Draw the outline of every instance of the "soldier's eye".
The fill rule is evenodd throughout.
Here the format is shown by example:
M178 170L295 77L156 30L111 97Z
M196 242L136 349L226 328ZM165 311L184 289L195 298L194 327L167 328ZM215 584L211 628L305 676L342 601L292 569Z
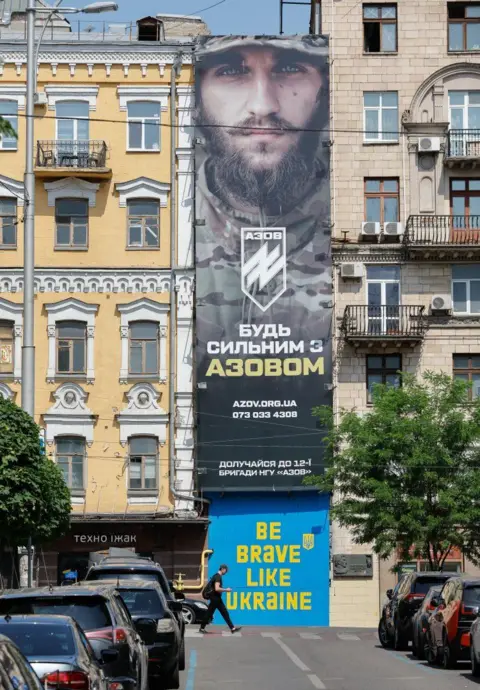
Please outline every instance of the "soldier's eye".
M231 66L223 66L217 69L214 76L238 76L242 75L247 74L248 70L245 66L241 65L237 66L229 65Z
M297 63L286 63L284 64L279 64L274 68L274 72L288 74L304 73L306 70L302 66Z

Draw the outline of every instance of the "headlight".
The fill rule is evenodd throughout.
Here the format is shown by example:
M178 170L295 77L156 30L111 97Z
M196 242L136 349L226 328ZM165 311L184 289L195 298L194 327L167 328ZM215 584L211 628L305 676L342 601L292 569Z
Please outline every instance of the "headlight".
M207 605L202 602L196 602L196 606L201 609L207 609L208 607Z

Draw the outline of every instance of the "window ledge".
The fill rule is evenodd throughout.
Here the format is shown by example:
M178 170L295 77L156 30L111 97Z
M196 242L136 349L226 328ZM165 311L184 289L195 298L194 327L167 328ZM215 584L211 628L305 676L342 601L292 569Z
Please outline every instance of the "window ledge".
M363 56L365 57L369 57L373 56L376 57L380 57L391 56L396 57L400 54L399 53L398 51L394 51L380 52L382 51L374 52L369 52L363 51Z
M128 153L140 153L157 154L162 153L160 149L151 150L145 149L126 149L127 154Z
M159 489L133 489L129 488L127 492L128 497L136 497L157 498Z
M126 380L131 381L129 380L135 381L148 380L146 381L158 380L159 376L159 372L152 374L129 374L126 378Z
M14 251L18 249L17 245L0 245L0 251L9 251L7 250Z
M75 252L82 251L86 252L90 248L87 246L75 247L55 246L54 249L56 251L71 251Z
M86 489L69 489L71 496L74 497L81 498L85 498L86 493Z
M18 151L18 147L14 148L4 148L0 147L0 153L3 152L16 152Z
M54 376L50 376L45 379L47 383L55 384L57 382L62 382L79 381L84 382L88 384L93 384L95 378L89 377L85 374L55 374Z
M364 139L363 144L365 146L378 146L383 145L390 146L394 145L398 146L400 142L399 140L383 141L365 141Z
M453 51L448 50L447 53L450 56L461 56L473 54L476 55L480 54L480 49L477 49L473 50Z
M12 380L15 378L13 370L12 372L4 372L0 373L0 380Z
M126 246L126 251L158 251L160 250L160 246L150 247L144 247Z

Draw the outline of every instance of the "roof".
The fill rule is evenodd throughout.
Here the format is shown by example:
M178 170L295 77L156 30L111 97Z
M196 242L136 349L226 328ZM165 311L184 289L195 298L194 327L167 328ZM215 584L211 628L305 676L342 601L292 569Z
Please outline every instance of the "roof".
M430 578L433 577L437 577L441 578L448 579L453 576L455 576L456 575L451 573L440 571L426 571L422 572L416 572L413 574L417 577L421 578L426 577Z
M103 569L107 570L112 569L116 569L146 571L163 571L160 565L153 562L144 562L133 559L107 559L99 563L96 563L91 567L96 570Z
M107 596L111 593L114 587L97 582L95 587L89 587L67 586L30 588L18 590L10 590L0 595L0 600L7 599L40 597L79 596L92 596L96 594Z
M136 580L132 579L124 580L120 580L113 578L108 580L94 581L96 580L88 581L83 581L73 586L78 587L83 587L81 586L89 587L98 585L99 582L110 587L113 587L118 590L121 589L157 589L162 591L158 582L154 580Z

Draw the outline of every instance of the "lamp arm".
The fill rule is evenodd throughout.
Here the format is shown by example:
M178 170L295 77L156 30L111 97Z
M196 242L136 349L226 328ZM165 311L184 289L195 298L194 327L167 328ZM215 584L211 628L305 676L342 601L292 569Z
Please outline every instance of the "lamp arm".
M43 38L46 30L53 16L57 13L57 9L64 0L57 0L57 2L47 17L39 37L37 41L37 45L35 55L35 78L34 93L37 94L37 75L40 49Z

